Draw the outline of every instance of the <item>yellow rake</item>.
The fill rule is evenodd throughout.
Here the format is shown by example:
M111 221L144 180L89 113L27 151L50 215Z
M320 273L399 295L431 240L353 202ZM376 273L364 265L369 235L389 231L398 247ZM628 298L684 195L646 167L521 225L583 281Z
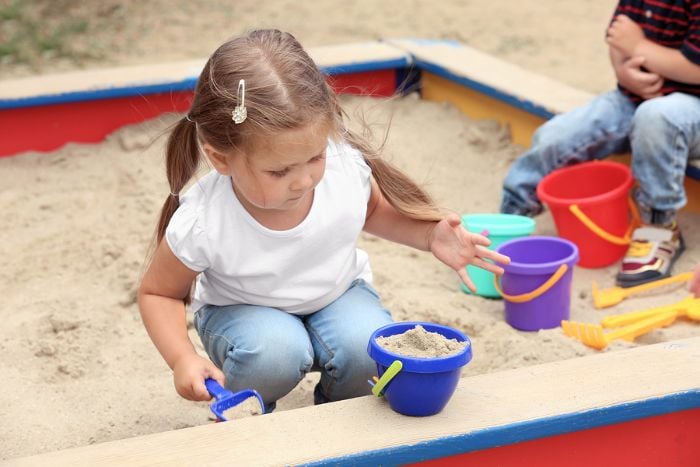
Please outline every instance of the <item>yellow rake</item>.
M589 346L600 350L604 348L612 341L616 339L623 339L631 341L638 336L658 328L670 325L679 317L683 317L700 322L700 299L690 296L680 301L672 304L641 311L631 312L603 318L600 324L591 324L562 320L562 327L565 335L576 338ZM608 333L604 332L604 328L616 328Z

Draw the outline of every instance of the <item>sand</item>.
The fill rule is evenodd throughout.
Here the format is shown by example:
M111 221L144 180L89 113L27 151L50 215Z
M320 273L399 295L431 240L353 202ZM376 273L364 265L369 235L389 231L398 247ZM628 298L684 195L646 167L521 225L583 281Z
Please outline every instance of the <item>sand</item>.
M223 416L229 421L256 415L262 414L263 408L258 398L254 396L251 396L238 403L234 406L224 411Z
M469 343L465 340L460 341L454 338L449 338L438 332L432 332L425 329L423 325L418 324L402 333L384 337L380 336L376 338L376 343L382 348L394 354L410 357L429 358L439 358L461 353Z
M171 372L153 347L142 325L134 297L158 210L168 192L163 169L162 134L176 116L169 115L117 131L100 144L71 144L51 153L28 153L0 160L2 226L0 285L3 325L0 329L0 459L4 459L214 422L207 404L179 399L172 385ZM549 0L518 10L509 2L444 2L415 17L397 8L397 2L383 2L379 12L370 16L368 2L359 2L348 15L338 8L320 11L294 1L295 14L283 14L261 3L255 11L252 2L237 2L236 21L214 9L200 9L190 28L168 20L176 9L144 11L148 2L125 2L139 13L133 20L143 31L123 30L119 40L144 39L126 54L126 47L115 47L114 56L99 63L120 64L204 56L223 33L259 26L299 27L298 36L313 45L403 35L460 39L559 79L592 91L610 86L610 71L584 64L596 46L611 6ZM375 285L396 320L430 321L459 328L472 339L474 359L462 370L465 376L592 354L597 352L566 337L558 329L529 333L516 331L503 320L504 302L463 294L456 274L427 254L363 234L359 245L368 251L375 275ZM396 101L344 98L350 108L362 107L369 122L378 122L378 135L393 115L385 156L414 176L445 206L459 213L496 212L501 182L511 161L524 149L510 144L508 130L488 121L472 121L448 104L423 102L411 96ZM607 311L593 310L590 293L592 279L610 287L615 273L615 267L594 270L575 268L570 317L578 321L597 322L605 315L668 303L685 297L683 285L641 298L630 299ZM615 342L605 351L699 335L698 324L681 322L648 334L633 343ZM683 212L679 219L689 248L676 265L676 271L689 271L700 258L698 216ZM313 404L312 390L319 375L311 374L278 404L278 410L288 410ZM548 211L537 218L537 234L557 234ZM190 324L190 334L200 352L202 348ZM145 24L157 25L161 34L155 35ZM56 70L66 69L70 64L54 62ZM16 76L27 72L17 66Z

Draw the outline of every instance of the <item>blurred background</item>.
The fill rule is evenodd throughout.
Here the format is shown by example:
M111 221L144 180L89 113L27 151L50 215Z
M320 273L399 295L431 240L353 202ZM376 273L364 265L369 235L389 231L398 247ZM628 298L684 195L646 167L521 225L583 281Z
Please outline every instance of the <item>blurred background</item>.
M82 68L102 67L183 60L208 56L226 38L257 28L274 27L292 32L305 47L401 37L412 37L455 40L529 69L591 92L601 92L613 86L613 76L608 63L604 32L616 2L612 0L444 0L438 2L423 0L327 0L312 2L287 0L0 0L0 79L59 72Z

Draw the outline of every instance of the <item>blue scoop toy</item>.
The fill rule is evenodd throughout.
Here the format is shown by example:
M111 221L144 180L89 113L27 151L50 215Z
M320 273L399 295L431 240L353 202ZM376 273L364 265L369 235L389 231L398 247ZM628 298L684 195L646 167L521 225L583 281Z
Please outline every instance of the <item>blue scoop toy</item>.
M205 381L205 385L208 391L216 400L210 404L211 410L217 418L217 420L224 421L229 421L224 415L224 412L238 405L251 397L255 397L258 401L260 405L261 414L265 413L263 400L259 393L252 389L248 389L241 391L235 393L222 387L217 381L208 377Z

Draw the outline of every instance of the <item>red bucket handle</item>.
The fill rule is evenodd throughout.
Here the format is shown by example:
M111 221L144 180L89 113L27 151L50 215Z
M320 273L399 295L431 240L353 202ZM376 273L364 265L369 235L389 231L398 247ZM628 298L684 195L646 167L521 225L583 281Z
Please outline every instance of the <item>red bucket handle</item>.
M569 206L569 209L574 216L590 230L595 234L607 241L616 245L624 246L631 244L631 235L635 228L639 225L640 221L638 210L634 202L628 196L628 201L632 214L632 220L628 229L623 237L616 236L606 231L599 226L585 214L582 211L576 203Z
M502 290L497 276L494 275L494 284L496 289L505 300L514 303L522 303L527 302L539 297L553 287L564 275L568 269L568 265L565 263L560 265L556 272L545 282L536 289L530 292L518 295L511 295L505 294Z

